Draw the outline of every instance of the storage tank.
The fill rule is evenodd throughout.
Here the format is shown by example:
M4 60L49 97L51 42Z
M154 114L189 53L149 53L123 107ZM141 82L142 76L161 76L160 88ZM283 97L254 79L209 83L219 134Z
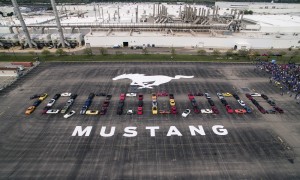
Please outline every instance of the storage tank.
M84 39L82 34L80 33L76 33L72 34L64 34L65 42L67 46L71 47L82 46L84 43ZM51 34L51 38L53 45L55 45L59 44L60 40L60 38L59 34Z
M0 46L10 46L8 47L19 45L19 41L18 36L17 34L0 34Z

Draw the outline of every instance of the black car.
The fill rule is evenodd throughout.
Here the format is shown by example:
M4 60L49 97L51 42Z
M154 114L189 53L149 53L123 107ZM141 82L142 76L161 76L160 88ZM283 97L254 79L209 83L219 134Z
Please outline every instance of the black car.
M109 94L107 95L106 96L106 100L110 100L112 97L113 96Z
M140 100L138 102L138 107L143 107L143 102L144 101Z
M270 100L266 101L272 106L275 106L276 105L274 101Z
M75 100L78 95L76 94L72 94L70 98L70 99L74 99Z
M271 110L267 110L266 113L271 114L275 114L276 112L276 110L270 109Z
M236 100L240 100L239 96L237 94L233 94L233 96Z
M192 95L197 96L204 96L204 94L200 92L196 92L198 93L195 93Z
M38 100L34 102L33 105L33 106L37 107L42 101Z
M208 103L212 106L216 105L214 104L213 100L209 99L208 98Z
M97 93L99 94L94 94L97 96L106 96L106 93Z
M221 101L224 106L228 105L227 101L225 99L221 99Z
M123 108L124 104L124 101L119 101L118 106L118 108Z
M261 97L266 100L268 100L268 96L264 94L261 94Z
M193 107L197 107L197 104L194 98L193 100L192 98L191 103Z
M88 99L93 99L95 95L94 93L90 93L88 97Z
M173 94L169 94L169 98L172 99L174 99L174 95Z
M40 97L41 96L37 94L33 94L35 95L30 96L30 99L35 99Z
M52 98L56 100L61 96L61 95L62 94L54 94L56 95Z
M123 108L122 107L118 107L117 112L118 115L122 115L123 113Z

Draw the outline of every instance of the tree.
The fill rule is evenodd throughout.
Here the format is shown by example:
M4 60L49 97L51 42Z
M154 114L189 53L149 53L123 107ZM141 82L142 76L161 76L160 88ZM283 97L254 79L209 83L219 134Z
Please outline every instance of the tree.
M247 14L252 15L253 13L253 11L251 10L245 10L244 13L245 15L249 15Z
M60 56L62 56L67 55L67 51L66 53L63 49L59 48L60 49L57 49L55 53Z
M281 51L280 50L279 55L281 55L283 56L287 54L286 51Z
M254 56L260 56L260 53L258 51L254 51Z
M226 54L227 58L233 55L233 51L234 50L230 49L226 51Z
M298 52L300 51L296 50L292 52L292 56L296 56L300 53Z
M107 49L105 48L100 48L99 50L101 55L103 55L103 56L107 55Z
M122 51L116 51L115 54L118 55L122 55Z
M86 48L83 50L83 54L87 55L88 56L92 56L93 54L92 49L90 48Z
M201 49L197 51L197 54L200 55L206 55L206 51L203 49Z
M171 50L171 55L174 56L175 56L176 52L175 48L172 47Z
M41 52L42 55L46 57L50 55L51 53L49 50L45 49Z
M35 55L35 52L33 51L28 51L29 54L33 56Z
M148 55L149 53L147 48L143 48L142 51L144 55Z
M219 50L216 49L211 53L215 56L219 56L221 54Z
M246 50L239 50L238 52L239 56L244 57L246 57L248 55L248 51Z

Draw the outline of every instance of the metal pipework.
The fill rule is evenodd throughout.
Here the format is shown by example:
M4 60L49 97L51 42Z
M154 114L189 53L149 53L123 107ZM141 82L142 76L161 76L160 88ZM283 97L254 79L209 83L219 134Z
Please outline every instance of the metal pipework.
M18 5L16 0L12 0L12 3L14 7L14 11L16 12L17 16L20 21L20 23L25 34L25 36L27 40L27 42L30 48L32 48L33 47L31 42L31 38L26 25L24 21Z
M62 43L62 47L65 48L65 45L63 32L60 22L60 21L57 10L55 0L51 0L51 2L53 10L54 13L57 26L59 35L60 37L60 42Z

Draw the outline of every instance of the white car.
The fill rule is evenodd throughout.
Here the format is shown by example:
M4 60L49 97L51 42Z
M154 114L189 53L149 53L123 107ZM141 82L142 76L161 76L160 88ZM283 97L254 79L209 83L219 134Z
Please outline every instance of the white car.
M75 114L75 111L73 110L64 115L64 118L68 118Z
M66 93L62 93L61 96L66 97L72 96L71 95L71 93L65 92Z
M50 114L55 114L59 113L60 110L58 109L50 109L45 113Z
M135 93L126 93L126 96L129 97L136 97L137 94Z
M154 100L152 102L152 107L157 107L157 102L158 101Z
M126 114L129 115L130 115L134 114L133 110L127 110Z
M260 97L262 95L258 93L251 93L250 95L254 97Z
M217 93L218 98L220 99L224 99L224 97L221 93Z
M204 114L210 114L214 112L210 109L201 109L201 113Z
M189 109L187 109L182 113L182 117L186 117L190 114L191 110Z
M56 100L55 99L51 99L47 104L47 108L48 107L54 106L52 105L54 104Z
M207 99L211 99L210 94L208 93L206 93L204 94Z
M241 106L245 106L247 105L243 102L245 101L239 100L238 100L238 102Z

